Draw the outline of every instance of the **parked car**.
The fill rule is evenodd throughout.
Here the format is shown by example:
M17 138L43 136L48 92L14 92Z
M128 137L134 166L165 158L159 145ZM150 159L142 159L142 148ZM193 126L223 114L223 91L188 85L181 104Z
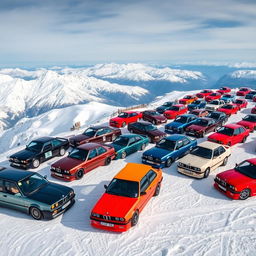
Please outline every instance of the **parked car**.
M226 114L222 112L216 111L212 111L214 112L210 112L207 116L209 118L211 118L215 120L215 122L219 124L219 126L221 126L225 123L227 122L228 118Z
M142 119L142 113L135 111L127 111L120 113L118 116L110 119L109 124L110 126L119 128L121 127L125 127L127 124L138 121L140 119Z
M213 91L209 89L205 89L195 95L199 98L204 98L212 93L213 93Z
M239 112L239 107L235 104L231 103L227 103L229 104L226 104L217 109L218 111L223 112L229 117L230 116L233 114L237 114L238 110Z
M252 114L256 114L256 106L252 108L251 111Z
M192 124L197 120L197 116L190 114L183 114L185 115L180 115L176 117L174 121L166 125L165 126L165 132L168 133L172 134L177 133L184 133L186 127Z
M201 143L195 148L187 155L180 159L178 163L178 172L179 172L185 175L197 178L206 178L209 176L210 172L214 170L220 166L224 166L228 163L228 159L231 154L230 148L228 146L220 145L216 143L206 141Z
M75 147L90 142L101 143L106 142L110 142L114 140L117 137L121 135L121 130L117 128L113 128L106 126L99 126L90 127L86 129L83 133L75 136L73 136L69 139L70 143L70 146Z
M182 135L175 134L162 139L155 147L148 150L144 152L142 157L142 161L144 164L148 164L152 166L157 168L158 167L162 168L166 167L170 167L173 162L177 159L187 154L194 148L198 145L196 139L193 139L186 136Z
M10 165L13 167L23 168L27 169L32 168L38 168L42 162L44 162L54 157L59 156L63 156L66 152L66 151L69 147L69 143L68 139L55 137L42 137L32 141L27 145L25 149L11 155L9 158Z
M217 92L223 94L231 92L231 88L224 86L225 87L221 87L221 88L217 90Z
M249 135L250 130L249 129L245 129L243 126L236 124L227 124L222 127L215 133L208 136L208 141L209 141L225 145L232 146L238 143L244 143Z
M241 125L247 129L249 129L251 133L252 132L255 130L256 130L256 114L249 114L242 118L243 119L236 124Z
M159 141L162 138L166 136L166 133L165 133L161 131L155 126L149 122L141 121L143 122L138 122L132 123L128 125L128 130L129 132L138 134L145 135L148 137L149 137L151 143L155 143Z
M183 104L185 105L190 104L197 100L199 98L195 95L187 95L185 96L181 99L179 100L179 104Z
M209 95L205 97L205 100L208 102L218 99L220 99L222 95L223 94L221 94L217 92L214 92Z
M201 109L205 108L206 104L206 101L202 99L199 99L197 100L192 103L188 105L188 110L190 111L196 109Z
M48 219L53 219L60 215L70 208L75 203L75 194L73 189L62 185L50 182L44 177L37 173L23 170L14 170L6 168L1 168L0 173L0 204L2 207L6 207L21 211L31 215L34 219L39 220L43 218Z
M235 103L238 107L240 111L242 108L246 108L248 104L247 100L243 99L237 99L234 101L234 105Z
M256 95L256 91L254 90L251 91L247 94L245 95L245 99L254 99L252 98Z
M256 96L254 96L252 100L254 102L256 102Z
M156 111L161 114L165 113L163 112L170 109L169 108L173 106L175 103L176 102L165 102L164 104L156 108Z
M115 150L115 159L122 159L126 158L126 156L136 152L140 150L144 150L149 143L149 139L148 137L135 134L124 134L120 136L114 141L114 142L110 144Z
M165 123L167 122L167 118L164 116L158 113L157 111L153 110L147 110L142 112L142 118L144 121L148 121L156 125L160 124Z
M220 124L215 122L215 120L207 117L201 117L203 118L198 118L194 123L188 126L185 130L186 134L198 137L203 137L207 134L211 132L216 131Z
M165 111L164 114L164 116L168 119L175 119L176 117L176 116L184 114L188 111L188 107L187 109L186 105L180 104L175 104L177 105L173 105L170 109Z
M215 188L227 196L233 199L237 199L244 200L251 196L256 196L256 158L252 158L241 162L240 164L236 164L235 168L217 174L214 180L215 181L214 186Z
M190 114L196 115L198 117L204 117L208 115L209 113L207 110L203 109L197 109L190 111Z
M67 181L79 180L88 172L96 168L97 167L110 164L111 160L115 158L115 151L113 147L96 143L88 143L82 145L75 148L70 152L68 156L61 159L51 165L51 174L53 177Z
M246 96L249 92L250 94L251 89L246 87L242 87L238 90L240 91L237 91L236 95L239 96Z
M205 109L209 111L215 111L219 108L225 104L226 103L222 100L214 100L206 104Z
M158 195L160 191L162 180L162 173L161 169L155 169L150 166L136 163L128 163L112 180L108 186L104 186L106 190L93 208L90 217L92 226L96 228L112 231L123 232L134 226L138 223L139 216L143 209L151 198Z
M233 103L231 102L235 101L236 96L231 94L223 94L221 98L220 99L224 101L226 103Z

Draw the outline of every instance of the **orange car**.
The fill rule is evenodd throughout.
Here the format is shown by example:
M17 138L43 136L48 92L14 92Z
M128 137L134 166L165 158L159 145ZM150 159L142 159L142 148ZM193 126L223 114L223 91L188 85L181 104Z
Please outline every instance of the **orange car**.
M152 196L156 196L159 194L162 180L162 170L153 168L148 165L133 163L128 163L112 180L108 186L104 186L106 190L94 207L91 212L91 225L96 228L118 232L123 232L134 226L138 223L140 213Z
M183 104L185 105L193 103L194 101L198 99L199 98L195 95L186 95L186 96L179 100L179 104Z

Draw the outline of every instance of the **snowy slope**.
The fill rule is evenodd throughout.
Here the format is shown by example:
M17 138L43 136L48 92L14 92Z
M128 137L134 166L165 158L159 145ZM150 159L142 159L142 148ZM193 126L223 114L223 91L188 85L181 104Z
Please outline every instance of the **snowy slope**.
M116 255L120 256L135 255L153 255L157 256L164 255L205 255L209 256L224 255L256 255L256 198L250 198L245 201L234 201L227 198L214 189L212 185L215 174L233 166L244 159L255 157L255 147L256 133L252 133L245 144L238 144L232 148L232 154L226 167L221 167L212 173L207 179L199 180L183 176L177 172L176 162L169 168L163 168L164 179L159 197L152 198L143 211L137 226L122 234L112 233L94 229L90 226L89 217L91 209L104 191L103 185L108 183L117 172L128 162L141 162L142 151L132 155L123 160L113 161L108 167L100 167L85 175L82 180L69 183L65 183L54 179L49 176L49 167L57 158L41 165L37 172L44 175L48 174L49 180L73 187L76 193L76 204L65 214L52 221L36 221L24 214L0 207L0 249L2 255L68 255ZM54 130L59 120L59 127L63 121L62 113L54 113L54 122L48 122L48 131ZM250 103L248 109L242 111L238 114L230 118L229 122L236 122L249 112L254 104ZM18 147L6 152L0 156L0 165L9 166L5 157L23 147ZM159 103L182 96L182 92L175 92L158 99ZM26 126L20 129L26 134ZM63 135L70 135L68 129ZM31 131L38 128L31 126ZM153 106L158 103L154 101Z

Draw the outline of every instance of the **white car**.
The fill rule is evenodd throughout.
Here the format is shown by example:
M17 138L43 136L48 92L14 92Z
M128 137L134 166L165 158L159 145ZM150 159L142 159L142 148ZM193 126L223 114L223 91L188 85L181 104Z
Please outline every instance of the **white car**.
M222 100L214 100L212 101L207 104L206 103L205 109L209 111L215 111L219 108L225 104L227 104Z
M210 171L214 170L220 166L224 166L227 164L228 158L231 154L230 147L207 141L201 143L196 147L188 154L179 160L178 165L178 172L190 176L198 178L208 178Z

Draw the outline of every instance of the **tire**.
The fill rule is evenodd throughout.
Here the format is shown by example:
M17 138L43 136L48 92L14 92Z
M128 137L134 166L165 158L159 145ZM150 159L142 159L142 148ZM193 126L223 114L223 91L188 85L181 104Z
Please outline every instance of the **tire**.
M160 186L159 182L156 188L155 192L153 196L158 196L160 192L161 184Z
M166 161L165 165L166 167L170 167L172 165L173 161L173 159L172 158L168 158Z
M122 125L123 129L126 125L126 122L123 122Z
M126 151L123 151L121 154L121 159L125 159L127 155Z
M59 154L60 156L64 156L66 152L67 151L63 148L60 148Z
M105 159L105 166L109 165L111 162L111 158L109 157Z
M241 200L245 200L249 197L250 197L251 192L250 189L245 189L241 191L239 198Z
M146 144L143 143L141 146L141 151L142 151L146 148Z
M223 160L222 166L226 166L228 161L228 157L224 157L226 158Z
M34 168L38 168L40 166L40 162L39 159L34 159L32 162L33 169Z
M131 225L132 227L136 225L138 222L139 218L139 214L138 210L136 210L133 215L131 221Z
M209 167L205 170L203 178L207 178L209 176L210 172L210 168Z
M33 218L37 220L41 220L43 218L43 214L42 213L39 209L35 207L31 207L30 210L30 214Z
M242 141L242 143L245 143L247 138L248 137L244 137Z
M79 169L75 174L75 178L78 180L80 180L84 175L84 170L83 169Z

